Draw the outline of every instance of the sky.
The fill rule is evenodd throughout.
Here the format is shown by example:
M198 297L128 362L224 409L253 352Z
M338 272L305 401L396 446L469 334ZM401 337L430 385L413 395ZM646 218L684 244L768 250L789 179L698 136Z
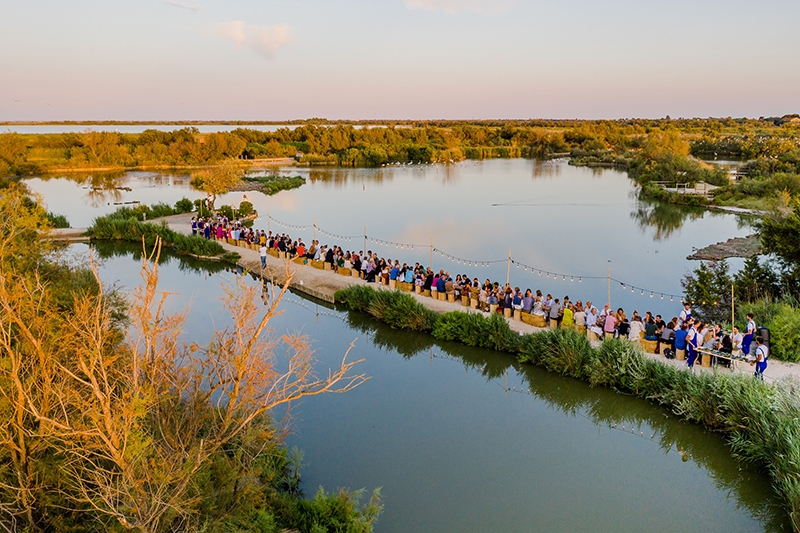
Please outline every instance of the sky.
M779 116L800 111L800 2L794 0L137 0L0 0L0 121L93 120L285 120L318 117L332 119L458 119L730 117Z

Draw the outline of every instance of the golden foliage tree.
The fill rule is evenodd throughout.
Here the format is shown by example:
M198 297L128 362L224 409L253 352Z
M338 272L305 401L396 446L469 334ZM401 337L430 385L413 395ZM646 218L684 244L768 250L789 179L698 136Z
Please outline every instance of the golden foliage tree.
M312 394L348 391L368 378L350 373L354 365L345 354L341 364L320 378L314 371L308 340L296 335L275 336L268 327L289 282L263 312L257 288L241 280L226 289L225 307L231 318L231 327L216 332L211 343L204 346L182 342L180 336L188 312L169 315L163 309L169 294L158 290L158 247L143 258L141 286L133 293L129 306L131 332L125 339L116 319L114 294L107 294L95 274L65 293L54 283L41 254L37 265L19 270L26 232L37 223L34 215L1 218L0 263L0 525L9 530L25 527L36 531L47 527L47 504L84 511L109 525L114 521L126 529L147 532L162 531L192 512L198 501L190 486L198 472L229 443L249 431L256 421L275 407ZM9 210L9 195L0 199L0 215Z
M241 180L243 173L241 166L237 164L235 160L229 160L219 165L203 169L193 173L191 182L197 188L207 194L207 207L213 211L217 196L228 192Z

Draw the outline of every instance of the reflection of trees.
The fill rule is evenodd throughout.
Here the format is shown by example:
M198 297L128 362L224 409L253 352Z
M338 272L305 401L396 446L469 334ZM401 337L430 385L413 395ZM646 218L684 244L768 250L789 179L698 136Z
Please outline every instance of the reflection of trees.
M733 458L721 437L668 414L663 408L635 397L624 395L602 387L591 387L584 382L559 376L532 365L519 363L510 355L451 342L436 341L430 335L393 329L363 313L349 312L349 323L353 328L370 334L369 339L379 348L398 351L404 358L419 357L447 357L459 362L469 371L477 371L489 381L496 381L502 389L504 373L517 374L524 383L525 394L530 394L566 416L585 418L597 426L600 431L619 431L651 443L654 453L676 453L684 462L690 459L707 472L719 491L735 500L738 508L760 521L766 531L790 531L785 511L775 499L765 499L766 495L771 493L766 476L742 465ZM345 307L336 306L339 311L347 312Z
M701 208L677 205L649 199L639 195L639 201L637 209L631 213L631 217L639 226L644 234L648 228L654 228L653 240L660 241L669 238L675 231L680 229L687 219L694 220L702 218L707 211Z
M230 269L229 263L213 261L200 260L189 257L173 255L165 246L158 258L158 265L166 265L176 261L178 262L178 269L182 272L205 273L215 273ZM119 257L129 257L133 260L140 263L142 259L142 245L137 243L122 242L114 241L94 241L92 246L100 259L109 259Z
M643 196L639 190L631 191L631 196L638 200L638 207L629 215L639 226L644 234L649 227L654 229L653 240L660 241L669 238L675 231L680 229L686 220L692 221L706 217L723 216L730 215L721 211L715 211L697 207L685 206L667 203L656 200ZM754 217L742 216L737 216L737 228L742 229L752 226Z

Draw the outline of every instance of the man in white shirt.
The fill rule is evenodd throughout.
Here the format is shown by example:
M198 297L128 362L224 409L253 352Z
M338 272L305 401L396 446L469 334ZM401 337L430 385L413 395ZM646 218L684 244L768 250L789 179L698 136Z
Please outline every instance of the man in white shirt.
M260 257L261 258L262 270L266 269L266 264L267 248L265 244L262 244L259 249Z
M743 336L740 332L737 326L733 326L731 339L734 353L741 354Z
M679 317L679 319L683 322L684 322L688 321L691 317L691 309L689 303L684 303L684 309L680 312Z

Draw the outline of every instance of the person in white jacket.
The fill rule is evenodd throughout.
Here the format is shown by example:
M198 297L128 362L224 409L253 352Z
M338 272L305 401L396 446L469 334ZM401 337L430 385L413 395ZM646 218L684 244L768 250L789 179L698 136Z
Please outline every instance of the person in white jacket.
M644 333L644 327L639 317L635 317L630 323L629 340L631 342L638 342L642 339L640 333Z

